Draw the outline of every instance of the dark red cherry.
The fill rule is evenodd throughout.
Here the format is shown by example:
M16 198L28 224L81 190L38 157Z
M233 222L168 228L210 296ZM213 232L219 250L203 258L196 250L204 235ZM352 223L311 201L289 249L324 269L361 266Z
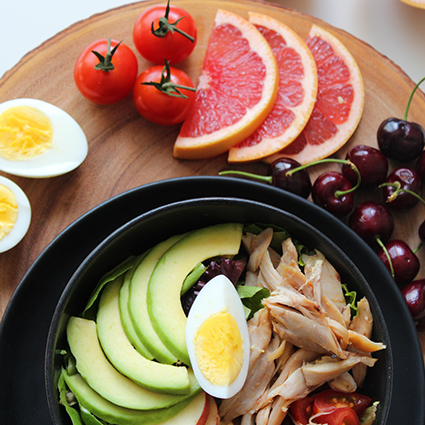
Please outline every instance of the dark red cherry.
M408 306L414 320L425 318L425 279L414 281L405 286L402 290L402 294Z
M378 146L382 153L388 158L400 161L401 162L409 162L418 158L424 149L425 143L425 132L422 126L416 123L410 122L396 118L388 118L382 122L377 132Z
M401 287L413 281L419 271L420 265L419 259L406 243L401 240L392 240L385 244L386 250L390 258L392 266L392 271L387 255L382 247L377 253L379 257L383 262L389 271L393 273L393 277L397 284Z
M250 178L270 184L278 188L291 192L304 198L308 198L311 192L312 186L309 174L306 169L300 169L291 175L287 175L288 171L301 167L301 164L290 158L280 158L269 165L269 175L265 176L236 170L228 170L220 172L219 175L236 175Z
M345 193L353 187L349 181L345 178L343 174L336 172L326 172L319 176L313 184L312 193L312 198L315 204L325 209L332 214L338 217L342 217L348 214L352 210L354 202L354 197L353 192Z
M407 121L408 114L412 99L419 86L425 79L423 77L414 87L408 99L404 114L403 119L393 118L389 118L383 121L379 128L377 133L378 143L380 149L384 155L391 159L397 160L401 162L409 162L418 158L421 154L425 145L425 132L422 126L417 123Z
M422 152L416 164L416 171L420 176L423 181L425 181L425 152Z
M345 158L355 164L359 171L361 178L361 187L375 187L382 183L386 180L388 171L388 160L381 151L370 146L362 145L354 146L347 154ZM353 186L357 183L358 177L355 171L347 164L342 166L342 171L344 175L350 182Z
M270 164L269 173L272 178L272 185L296 194L304 198L308 198L312 189L312 185L308 171L305 169L300 170L288 177L286 173L291 170L301 166L301 164L290 158L280 158Z
M378 237L383 244L389 241L394 229L394 220L388 208L384 204L373 201L367 201L357 206L349 218L349 227L359 235L367 244L376 249L379 247L376 240Z
M393 171L388 177L385 184L382 185L382 187L384 198L390 208L398 211L410 209L417 204L422 192L422 181L418 173L410 168L400 167ZM397 189L391 185L397 182L398 189ZM408 192L413 192L413 194Z
M418 234L421 242L423 244L425 244L425 220L420 226L418 230Z

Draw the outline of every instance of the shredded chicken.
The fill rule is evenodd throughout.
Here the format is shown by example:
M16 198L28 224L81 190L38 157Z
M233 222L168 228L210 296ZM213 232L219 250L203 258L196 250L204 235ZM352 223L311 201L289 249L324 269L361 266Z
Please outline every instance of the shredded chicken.
M273 266L270 256L268 251L266 251L263 257L263 261L261 263L259 267L260 270L259 275L259 279L261 283L261 286L265 287L271 292L275 291L280 287L284 286L284 281L282 277L276 270Z
M248 328L250 339L251 348L250 359L250 370L254 367L255 363L260 355L263 353L268 346L272 337L272 325L269 316L269 312L265 309L260 309L248 323Z
M219 409L219 413L224 423L231 421L237 417L249 413L256 412L261 404L261 400L264 395L275 370L274 362L270 362L268 358L271 351L275 350L275 343L276 339L272 339L269 346L259 355L257 360L253 366L249 368L248 377L241 391L231 398L222 402Z
M358 312L357 316L353 318L349 326L349 330L353 331L370 339L372 335L373 323L373 317L371 312L369 303L366 298L362 298L357 304ZM353 377L358 387L361 387L364 381L367 372L367 368L364 364L360 364L353 367L352 371ZM354 347L350 347L352 351L356 351Z
M255 418L255 414L247 413L242 416L241 425L255 425L256 421Z
M256 416L256 425L268 425L268 421L272 406L269 404L259 410Z
M272 408L270 413L268 425L281 425L282 422L285 418L287 414L287 410L283 408L285 403L285 399L281 397L276 397L273 402L272 404Z
M358 304L359 314L351 320L350 306L346 303L339 274L319 250L312 255L303 255L304 268L298 265L298 252L290 237L282 243L282 256L270 247L273 232L270 228L256 236L249 234L244 237L243 242L250 255L246 276L246 285L266 287L272 294L263 301L264 308L258 311L248 323L251 347L248 377L241 391L233 397L222 402L218 411L222 425L231 425L236 418L240 418L241 425L281 425L292 402L306 397L313 391L326 383L338 391L353 392L362 384L368 367L372 367L376 361L370 353L386 348L384 344L372 340L373 319L369 304L364 297Z
M245 286L253 286L253 287L257 286L261 286L258 279L258 274L254 272L250 271L247 271L246 273L245 282Z
M329 381L328 382L331 388L337 391L349 393L351 392L355 392L357 389L357 385L355 380L354 379L353 375L352 375L348 372L344 372L336 378Z
M252 271L256 271L259 267L263 257L269 246L273 237L273 231L270 227L258 235L249 234L243 237L243 242L248 251L250 255L249 260L247 265L247 269Z
M319 312L305 310L301 311L286 305L281 304L272 296L263 301L266 308L270 310L273 322L273 328L280 337L290 342L295 346L320 353L326 353L331 352L337 355L342 355L342 350L324 315Z
M334 303L338 309L344 308L346 304L345 298L342 290L340 276L334 268L324 256L322 253L316 250L316 255L312 256L303 254L302 258L305 264L305 273L309 280L318 281L316 291L320 291L320 297L317 298L320 303L321 297L325 297Z
M264 392L264 388L268 383L273 375L275 366L273 361L269 361L268 357L270 354L269 348L272 340L272 329L268 311L265 309L260 309L248 323L248 329L250 337L251 350L248 377L242 390L233 397L222 402L219 409L219 414L225 424L231 421L237 417L248 413L255 404L262 396Z
M368 338L371 338L373 326L373 317L370 308L369 304L366 298L362 298L357 304L358 312L357 316L353 318L350 324L349 329L363 335Z
M297 250L290 237L282 243L282 253L280 264L278 269L280 274L282 275L283 280L286 285L292 287L297 290L303 287L306 283L306 277L301 271L298 264L298 254Z

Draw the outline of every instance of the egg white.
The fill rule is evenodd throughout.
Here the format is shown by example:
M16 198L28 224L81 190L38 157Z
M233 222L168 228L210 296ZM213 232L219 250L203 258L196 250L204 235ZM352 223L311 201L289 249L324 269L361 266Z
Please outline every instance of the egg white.
M239 296L234 286L226 276L219 275L210 280L197 296L189 312L186 327L186 342L191 365L196 378L202 389L212 396L224 399L230 398L241 390L246 380L249 365L250 349L250 345L248 329L243 306ZM236 321L240 333L243 341L244 355L242 367L238 376L230 385L223 386L215 385L206 379L199 367L195 352L195 337L199 328L206 319L215 314L224 311L232 315Z
M6 186L8 188L13 192L16 198L18 206L18 215L14 226L9 233L0 240L0 253L8 251L19 243L27 233L31 220L31 207L28 199L26 195L20 187L10 180L4 177L0 176L0 185Z
M78 167L86 158L88 151L88 146L87 139L83 131L77 122L67 113L61 109L47 102L35 99L21 98L4 102L0 104L0 114L11 107L22 106L26 106L35 108L43 112L50 118L53 128L52 147L39 156L23 161L11 161L4 158L0 157L0 170L13 175L32 178L46 178L61 175L71 171Z

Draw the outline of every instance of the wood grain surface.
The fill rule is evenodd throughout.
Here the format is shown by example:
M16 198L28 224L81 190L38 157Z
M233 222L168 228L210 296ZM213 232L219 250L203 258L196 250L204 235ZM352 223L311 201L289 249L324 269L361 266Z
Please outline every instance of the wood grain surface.
M129 189L148 183L168 178L193 175L215 175L221 170L230 168L263 173L267 173L267 166L261 162L228 166L225 154L210 160L186 161L173 159L172 149L179 127L163 127L149 123L138 115L130 96L116 105L100 106L87 101L77 90L73 78L73 67L81 51L94 40L109 37L123 41L136 52L132 37L133 25L142 10L157 2L147 1L131 4L99 14L71 26L29 53L0 80L0 102L22 97L41 99L60 107L74 117L84 130L89 142L89 154L84 163L77 169L65 175L48 179L32 179L17 177L0 172L20 186L26 193L32 206L32 221L28 234L18 246L0 256L0 317L2 317L10 297L31 264L49 243L65 228L83 214L102 202ZM186 9L197 21L199 36L195 50L189 58L176 66L188 72L196 84L201 69L209 36L217 9L221 8L247 17L248 10L268 14L288 25L305 39L313 22L320 25L336 35L354 56L362 72L366 93L364 115L356 132L347 145L334 156L343 158L350 147L359 144L377 145L375 132L382 120L391 116L402 117L409 96L414 84L399 67L360 40L319 20L271 3L244 0L224 1L174 0L174 4ZM424 219L424 205L420 204L407 213L395 214L396 228L392 239L402 238L413 248L420 244L416 229ZM418 90L411 105L409 119L424 124L425 110L425 95ZM366 199L382 199L379 191L356 193L357 202ZM328 165L310 169L312 180L325 169L339 169L339 165ZM139 61L139 73L150 65L137 54ZM421 263L425 264L425 249L418 253ZM423 332L420 338L425 353L425 337ZM418 277L425 277L425 266L423 266ZM390 164L393 169L398 164Z

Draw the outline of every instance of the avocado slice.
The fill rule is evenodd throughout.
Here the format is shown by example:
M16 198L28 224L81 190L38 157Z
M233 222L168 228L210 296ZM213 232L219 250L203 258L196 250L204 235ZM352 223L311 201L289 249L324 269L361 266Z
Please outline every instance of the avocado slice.
M77 317L71 317L67 326L67 337L70 349L76 360L76 367L78 371L90 386L103 397L109 401L119 406L131 409L148 410L165 408L180 402L190 396L186 395L182 396L153 392L140 386L122 374L113 367L106 357L101 347L98 339L96 323L94 321ZM198 387L195 379L193 387L195 393Z
M181 412L191 401L193 397L167 408L163 409L149 410L140 410L130 409L118 406L108 401L92 389L84 380L80 374L68 375L65 369L62 369L62 374L67 385L77 399L80 405L82 406L92 414L105 421L112 424L129 425L150 425L162 423Z
M183 283L186 277L195 267L199 263L216 256L233 256L239 252L241 242L243 225L238 223L227 223L206 227L192 232L170 247L159 260L153 272L149 282L147 294L147 301L149 316L154 329L166 347L181 361L187 365L191 365L187 351L185 335L185 328L187 319L182 308L180 295Z
M64 406L66 411L70 418L73 425L86 425L78 409L78 403L75 405L71 405L68 399L67 394L68 392L63 373L59 375L58 383L59 397L60 404Z
M171 364L176 363L177 359L165 346L155 331L153 327L149 316L147 304L147 290L150 277L158 261L166 250L167 250L174 244L184 236L183 235L176 235L154 246L137 267L132 277L129 289L129 302L128 306L131 319L135 330L141 341L160 363Z
M129 285L135 269L131 269L126 273L124 277L124 281L120 291L119 302L119 307L122 325L127 336L131 343L139 353L149 360L153 360L154 357L149 351L140 339L137 334L135 330L129 314L128 304L129 296Z
M138 384L152 391L170 394L189 395L191 390L187 368L160 363L147 359L138 353L126 336L124 329L121 322L119 307L119 299L122 283L122 279L119 278L114 281L107 284L103 291L100 299L97 317L97 329L98 337L104 352L114 367L123 374Z

